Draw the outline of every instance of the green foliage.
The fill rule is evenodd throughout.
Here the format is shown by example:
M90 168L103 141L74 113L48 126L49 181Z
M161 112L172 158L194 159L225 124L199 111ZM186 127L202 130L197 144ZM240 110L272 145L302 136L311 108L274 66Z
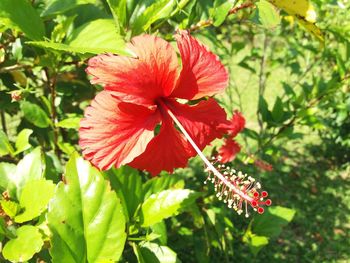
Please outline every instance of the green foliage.
M73 31L70 36L64 43L56 43L43 41L27 42L29 44L46 49L63 52L69 52L79 54L84 54L88 53L93 54L98 54L106 52L114 53L118 54L131 55L125 49L125 43L118 33L114 23L112 19L99 19L82 25L78 28Z
M261 216L253 219L246 232L242 240L247 243L250 249L254 255L257 255L260 250L269 243L270 238L279 236L282 230L282 227L286 226L289 222L293 219L295 212L294 210L278 206L268 208L268 211Z
M134 251L137 257L138 262L143 263L150 262L161 263L159 262L170 263L178 263L180 262L177 257L176 253L166 246L161 246L156 243L146 242L139 246L135 245L134 247Z
M126 237L125 228L125 220L119 200L114 192L112 192L107 183L99 172L88 163L81 158L74 155L67 164L64 182L59 183L55 194L49 205L48 222L49 229L52 233L52 246L49 253L52 255L53 262L87 262L116 261L120 258L124 245ZM75 230L73 233L71 229Z
M259 21L264 27L269 28L273 28L280 24L280 17L277 11L274 6L267 1L263 0L261 0L256 4L257 6L257 16Z
M8 28L17 30L24 33L28 38L35 40L39 40L43 38L45 34L44 24L36 10L32 6L28 1L24 0L2 0L0 4L0 24L1 24Z
M21 101L21 109L23 113L25 118L30 122L36 126L42 128L46 128L51 124L51 120L42 108L36 104L27 101L23 101L22 103Z
M12 262L21 262L26 261L32 258L34 254L40 251L44 243L41 235L38 228L34 226L26 225L17 229L16 234L16 238L13 239L6 243L3 249L2 253L5 259L9 260Z
M17 214L15 218L14 217L15 222L20 223L26 222L31 220L39 216L46 208L51 198L53 197L55 186L51 181L43 180L30 181L26 183L22 190L19 200L19 203L21 210L25 210L21 213Z
M126 0L0 0L0 249L0 261L21 262L293 262L339 262L349 260L349 218L350 98L349 94L350 58L350 6L346 1L272 0L241 1L205 0L156 1ZM236 138L243 150L230 165L262 181L274 204L262 215L255 215L250 218L239 217L222 202L218 201L211 186L201 184L207 177L200 162L195 157L186 169L177 169L173 175L164 172L153 178L146 173L125 166L100 172L77 155L79 124L85 109L100 88L91 85L85 71L88 58L96 54L111 53L135 57L126 44L132 37L145 33L153 34L173 42L173 34L178 29L188 30L218 56L230 73L230 82L226 92L216 97L229 114L238 108L247 119L246 130ZM206 154L216 153L222 142L214 141L212 146L205 150Z
M8 139L6 135L3 131L0 130L0 156L1 156L9 154L13 155L14 154L14 150Z
M178 211L182 209L184 205L188 205L189 202L193 202L198 195L197 195L192 191L184 189L176 189L174 190L165 190L160 192L156 194L151 195L143 204L141 210L141 224L145 227L153 225L160 222L162 220L178 213Z

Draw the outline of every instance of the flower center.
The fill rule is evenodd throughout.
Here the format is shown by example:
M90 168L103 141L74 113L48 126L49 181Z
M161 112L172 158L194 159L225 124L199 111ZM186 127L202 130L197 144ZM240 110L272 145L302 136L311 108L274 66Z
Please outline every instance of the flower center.
M261 214L265 211L262 205L270 206L272 203L271 199L264 200L269 194L265 191L259 192L261 187L260 183L255 182L255 179L239 171L238 173L234 170L222 164L218 164L218 169L214 166L219 160L213 159L213 162L210 162L201 151L189 134L166 104L162 99L158 99L157 103L160 107L162 114L167 113L175 123L207 167L206 170L209 174L207 179L204 183L210 181L214 184L219 200L224 200L224 203L227 203L229 208L233 208L240 215L243 211L243 207L245 210L245 216L249 217L248 209L248 205Z

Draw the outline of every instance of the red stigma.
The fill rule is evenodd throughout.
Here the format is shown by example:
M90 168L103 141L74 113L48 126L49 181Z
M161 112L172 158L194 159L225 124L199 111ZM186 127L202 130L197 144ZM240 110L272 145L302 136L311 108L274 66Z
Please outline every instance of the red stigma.
M251 202L252 207L254 207L258 206L258 202L254 200Z
M233 209L239 214L245 212L245 216L249 217L248 207L251 207L260 214L264 213L264 208L261 206L270 205L272 203L270 199L264 201L264 197L268 196L268 192L264 191L260 192L261 184L252 177L248 175L220 163L221 160L213 157L212 162L207 165L206 171L209 173L207 178L204 183L210 182L213 183L216 193L216 197L224 202L228 207Z

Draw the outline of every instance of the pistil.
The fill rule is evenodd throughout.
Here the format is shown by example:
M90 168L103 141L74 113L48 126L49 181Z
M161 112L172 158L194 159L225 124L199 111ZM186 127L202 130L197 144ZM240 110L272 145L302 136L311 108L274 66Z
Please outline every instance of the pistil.
M207 168L206 171L210 174L205 182L209 181L213 183L219 199L227 203L229 208L233 208L239 214L241 214L245 208L245 214L247 218L249 216L248 209L248 204L256 211L260 214L264 212L263 204L268 206L272 203L270 199L264 200L268 195L266 191L259 192L261 187L260 183L255 182L255 179L239 171L238 174L235 170L218 163L218 169L214 166L220 161L213 157L212 162L207 159L196 144L189 134L166 104L160 100L159 104L163 110L170 116L196 152L205 164Z

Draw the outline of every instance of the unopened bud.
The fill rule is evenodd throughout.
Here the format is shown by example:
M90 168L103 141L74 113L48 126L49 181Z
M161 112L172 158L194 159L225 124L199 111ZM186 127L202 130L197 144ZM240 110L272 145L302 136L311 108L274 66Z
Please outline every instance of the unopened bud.
M20 101L23 97L22 96L22 92L19 90L14 90L16 91L12 91L11 94L12 102L16 101Z

